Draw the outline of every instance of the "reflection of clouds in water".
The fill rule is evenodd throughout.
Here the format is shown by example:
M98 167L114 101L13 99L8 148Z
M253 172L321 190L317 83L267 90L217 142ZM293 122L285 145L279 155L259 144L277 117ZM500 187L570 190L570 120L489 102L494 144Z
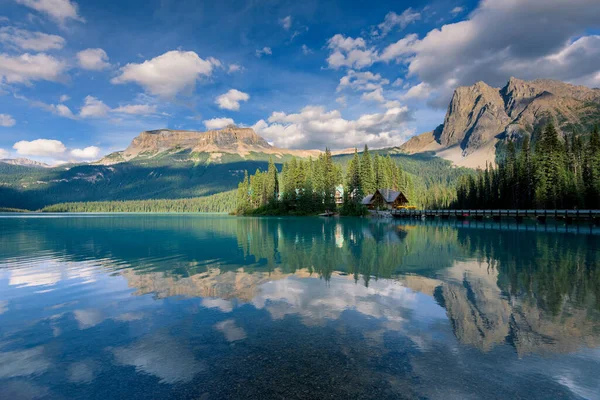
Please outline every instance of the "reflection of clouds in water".
M19 381L11 381L5 382L0 385L0 399L21 400L29 400L45 398L50 395L48 388L30 383L32 382L17 380Z
M6 378L21 377L42 374L50 367L50 360L45 356L43 347L36 347L25 350L0 353L0 378Z
M73 312L75 317L78 322L79 329L87 329L95 326L99 324L104 321L105 317L101 310L95 309L87 309L85 310L76 310Z
M289 314L300 314L306 324L324 323L326 319L338 319L345 310L354 310L364 315L389 321L403 322L405 313L416 305L416 293L395 281L387 280L371 281L368 287L356 283L348 277L333 276L327 288L323 288L324 282L316 282L315 278L301 279L293 277L260 285L260 293L251 301L256 308L266 308L274 319L280 319Z
M0 315L7 311L8 311L8 301L6 300L2 301L0 301Z
M42 260L38 261L32 260L26 266L19 268L10 268L10 264L0 264L0 270L6 265L9 272L9 285L20 287L51 286L61 281L72 279L80 279L85 283L90 283L95 281L94 277L96 273L94 267L91 262L64 262L57 260Z
M214 328L223 333L225 337L228 342L232 342L245 339L247 335L244 329L240 327L238 327L233 319L230 319L217 323Z
M230 313L233 309L233 304L231 301L219 298L203 298L201 303L203 307L210 308L216 308L225 313Z
M162 383L167 383L171 384L179 382L188 382L192 380L195 375L205 370L205 366L202 362L195 359L191 350L182 345L176 340L164 334L154 334L145 337L129 346L125 347L116 348L112 350L114 356L117 363L123 365L130 365L135 367L137 371L152 375L158 377Z
M94 380L95 372L97 365L91 360L86 360L84 361L76 362L70 365L67 372L68 380L73 383L82 384L86 384L91 382Z

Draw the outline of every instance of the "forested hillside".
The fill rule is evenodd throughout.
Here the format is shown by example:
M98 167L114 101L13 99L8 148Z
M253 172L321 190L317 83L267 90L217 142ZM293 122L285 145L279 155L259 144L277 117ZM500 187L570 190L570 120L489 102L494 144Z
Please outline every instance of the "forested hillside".
M244 170L252 173L257 170L267 170L268 158L263 154L248 154L243 157L233 154L223 154L219 160L211 160L209 154L195 154L192 162L186 151L159 157L142 157L126 162L110 165L85 164L61 166L53 168L36 168L0 163L0 207L5 207L35 210L57 203L192 198L206 196L234 189L244 176ZM434 187L446 187L468 170L454 168L448 161L426 155L406 155L391 153L390 155L413 179L416 190ZM350 156L333 156L334 162L344 168ZM280 158L273 157L276 167L281 170L283 161L291 160L291 155ZM374 152L383 155L387 151L383 150Z
M495 167L488 166L485 170L479 170L478 175L462 178L457 191L457 199L454 206L460 208L557 209L600 209L600 134L597 127L589 134L589 139L573 134L562 140L554 126L550 124L544 129L539 131L533 145L528 135L520 142L510 141L507 146L506 157Z

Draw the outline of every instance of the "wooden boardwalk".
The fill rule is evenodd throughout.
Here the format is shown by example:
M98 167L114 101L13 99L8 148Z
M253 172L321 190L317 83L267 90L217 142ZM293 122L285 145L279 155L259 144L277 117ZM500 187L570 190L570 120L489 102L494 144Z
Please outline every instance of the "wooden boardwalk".
M565 220L566 222L581 221L589 221L600 224L600 210L568 210L520 209L463 209L449 210L392 210L391 215L396 218L437 218L446 219L450 218L465 219L473 219L480 220L486 218L490 218L496 220L511 218L519 221L525 218L532 218L544 223L548 219Z

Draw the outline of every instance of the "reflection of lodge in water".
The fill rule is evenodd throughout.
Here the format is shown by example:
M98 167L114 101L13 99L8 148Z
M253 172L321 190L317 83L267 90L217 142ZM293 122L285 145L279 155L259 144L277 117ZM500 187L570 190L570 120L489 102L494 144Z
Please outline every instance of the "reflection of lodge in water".
M322 244L315 240L314 234L304 238L288 224L276 223L277 229L266 229L263 242L273 241L274 246L252 247L245 243L246 233L239 236L241 247L247 249L259 265L270 264L267 272L250 265L236 270L211 268L206 272L181 278L160 272L142 273L127 270L122 273L131 286L138 289L138 294L153 293L159 297L180 296L217 298L227 303L206 299L207 306L232 307L236 301L249 302L261 296L266 284L292 279L322 277L333 287L343 281L355 280L356 284L368 286L371 278L391 277L405 287L432 297L445 309L455 335L462 342L486 352L501 344L513 345L518 354L574 351L582 346L600 347L600 311L598 307L598 250L570 237L569 250L562 258L553 254L557 244L567 240L564 235L514 237L528 233L519 231L500 231L497 225L486 233L454 228L445 223L435 226L416 224L410 227L383 223L365 223L350 227L328 221L323 223ZM312 315L302 308L320 300L312 298L289 305L305 318ZM428 272L424 271L428 258L444 258L449 264ZM528 239L532 244L515 255L510 252L513 244ZM271 298L285 301L289 293L270 293ZM418 274L408 274L410 265L419 262ZM384 294L359 300L377 303ZM355 299L344 306L350 310L359 301ZM485 224L469 224L470 227L487 228ZM291 259L301 260L291 267ZM268 261L277 254L278 262ZM270 238L268 232L277 232Z

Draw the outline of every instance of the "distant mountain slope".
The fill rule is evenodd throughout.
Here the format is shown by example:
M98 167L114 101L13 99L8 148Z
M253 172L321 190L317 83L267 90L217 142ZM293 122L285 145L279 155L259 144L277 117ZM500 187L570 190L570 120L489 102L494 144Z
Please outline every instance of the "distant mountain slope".
M144 132L134 139L126 150L112 154L97 162L89 164L65 165L52 168L41 168L0 163L0 207L22 208L36 210L52 204L71 202L189 198L214 194L234 189L243 178L245 169L251 174L258 169L265 170L270 157L279 165L293 157L305 158L309 156L317 157L320 151L310 151L279 149L272 146L251 129L245 128L229 127L219 131L199 132L162 130ZM414 155L399 154L396 149L379 151L383 154L391 154L403 167L405 171L422 178L420 183L425 186L430 182L444 183L455 180L462 172L446 161L429 155ZM334 160L343 164L351 157L339 151Z
M13 159L0 159L0 163L19 166L32 167L46 168L51 167L47 164L43 163L25 158L17 158Z
M472 86L457 88L449 105L444 122L435 130L412 138L399 148L409 154L432 151L441 157L452 161L458 165L470 167L484 166L486 162L494 162L498 143L508 138L521 138L525 133L533 134L535 130L552 121L563 134L574 131L587 134L595 123L600 122L600 89L592 89L552 80L523 81L512 77L506 86L500 89L491 87L481 81Z

